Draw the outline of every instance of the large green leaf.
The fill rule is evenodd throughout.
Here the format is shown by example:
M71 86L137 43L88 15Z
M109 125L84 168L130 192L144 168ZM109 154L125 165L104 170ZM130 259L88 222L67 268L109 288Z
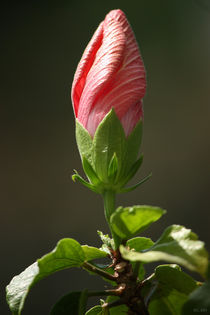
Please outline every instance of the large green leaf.
M210 312L210 280L208 280L201 286L196 290L190 294L189 298L183 307L182 314L183 315L190 315L194 313L198 313L209 314Z
M196 289L197 285L196 281L188 275L181 271L180 267L176 265L161 265L156 268L152 283L153 282L155 286L155 291L153 286L152 288L149 306L149 313L152 315L181 315L181 311L183 306L187 299L189 294Z
M50 315L70 315L68 314L75 315L83 315L85 311L86 307L87 300L88 296L87 294L87 290L86 290L82 292L71 292L64 296L56 303L51 311Z
M161 265L155 268L155 276L156 280L158 280L159 284L167 286L170 289L174 289L186 295L188 295L197 288L198 285L196 281L190 276L181 270L181 269L178 265L174 264L170 265Z
M177 263L184 266L190 270L195 271L199 273L205 277L207 271L208 261L208 254L204 247L204 243L198 240L197 239L197 235L190 230L182 226L176 225L172 225L165 230L163 234L157 242L148 251L144 252L139 252L133 251L121 245L120 250L123 257L128 260L133 261L140 261L146 263L163 260L173 263Z
M164 291L159 291L160 296L152 301L149 306L149 314L152 315L181 315L181 311L182 307L185 302L187 297L182 293L179 292L175 290L171 290L168 294Z
M36 262L27 268L20 274L14 277L9 284L6 289L7 293L7 300L10 308L14 315L19 315L24 305L25 299L28 293L31 288L35 283L51 274L64 269L74 267L80 267L85 260L85 254L82 248L78 242L73 239L68 238L60 240L56 247L53 251L48 254L44 256Z
M131 239L129 239L126 243L126 247L127 245L130 249L134 249L136 251L142 251L146 250L150 248L154 245L154 243L150 238L142 237L136 237Z
M85 255L85 259L86 261L90 261L96 259L107 257L107 253L106 252L95 247L90 246L86 245L83 245L81 246Z
M154 222L158 220L166 211L160 208L156 207L148 206L145 205L141 206L126 207L126 208L121 207L117 208L115 212L111 216L110 221L113 231L122 239L128 239L143 231L147 228Z

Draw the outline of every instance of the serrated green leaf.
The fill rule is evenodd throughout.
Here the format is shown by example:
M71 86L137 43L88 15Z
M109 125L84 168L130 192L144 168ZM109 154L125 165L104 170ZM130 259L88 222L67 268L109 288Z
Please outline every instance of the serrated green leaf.
M20 315L23 307L25 299L29 291L34 284L47 276L56 272L67 268L76 267L80 267L85 260L85 255L82 248L78 242L73 239L69 238L60 240L56 247L53 251L48 254L44 256L36 262L27 268L20 274L14 277L9 284L6 289L7 293L7 301L12 312L16 315Z
M144 206L138 206L128 207L124 208L120 207L111 215L110 222L112 228L115 233L122 239L128 239L143 231L147 228L154 222L158 220L166 211L157 207L148 206Z
M182 311L182 315L190 315L194 313L198 313L209 314L210 310L210 280L208 280L201 286L197 289L191 293L188 299L184 305Z
M184 266L190 270L195 271L199 273L205 277L207 269L208 263L208 254L204 247L204 243L198 240L196 235L190 230L182 226L176 225L172 225L165 230L163 234L157 242L147 252L141 253L129 250L122 246L120 248L121 253L124 258L133 261L141 261L145 263L163 260L173 263L177 263Z
M95 247L90 246L86 245L83 245L81 246L85 255L85 261L90 261L96 259L107 257L107 253Z
M126 148L126 142L124 130L120 121L115 112L113 108L105 117L99 125L95 133L93 141L93 162L95 170L98 176L102 182L107 183L109 182L108 177L108 170L110 162L115 153L118 161L118 165L119 171L121 170Z
M149 311L151 315L155 315L160 314L167 315L172 314L176 315L180 315L182 307L186 301L189 295L192 291L196 289L197 285L196 281L186 274L187 273L182 272L180 267L176 265L161 265L156 268L154 277L153 279L156 283L156 289L153 293L149 305Z
M86 129L81 125L77 119L76 120L76 139L79 151L80 152L81 160L82 160L84 156L92 166L92 147L93 141L90 135Z
M64 296L54 305L52 310L51 311L50 315L70 315L68 314L75 315L83 315L85 311L88 296L87 294L87 290L79 292L71 292Z

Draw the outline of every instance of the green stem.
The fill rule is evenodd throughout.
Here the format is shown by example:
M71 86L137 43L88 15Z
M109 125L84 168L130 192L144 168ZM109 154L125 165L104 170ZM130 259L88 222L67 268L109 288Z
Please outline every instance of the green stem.
M112 214L115 210L115 204L116 194L115 192L111 190L108 190L103 193L104 208L105 212L105 217L109 226L114 242L115 246L115 249L119 248L120 242L121 244L121 239L116 235L111 226L110 222L110 218Z
M109 225L110 221L110 218L115 209L115 198L116 200L115 192L110 190L108 190L103 193L104 206L105 212L105 216L108 223Z
M136 279L138 278L139 270L142 264L141 262L135 262L135 264L134 268L133 273Z

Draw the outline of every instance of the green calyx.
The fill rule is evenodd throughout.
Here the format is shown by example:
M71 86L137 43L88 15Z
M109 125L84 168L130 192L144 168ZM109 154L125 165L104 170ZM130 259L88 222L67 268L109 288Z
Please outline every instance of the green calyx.
M142 121L141 119L130 135L126 138L122 125L113 108L111 109L98 126L93 139L91 137L87 130L76 120L76 139L82 162L84 171L89 181L90 182L85 181L77 172L72 176L73 180L77 180L87 187L96 192L102 194L108 190L118 193L134 189L143 182L146 181L144 179L138 184L133 187L128 188L124 188L128 181L133 177L140 167L143 160L143 156L138 157L139 150L142 136Z

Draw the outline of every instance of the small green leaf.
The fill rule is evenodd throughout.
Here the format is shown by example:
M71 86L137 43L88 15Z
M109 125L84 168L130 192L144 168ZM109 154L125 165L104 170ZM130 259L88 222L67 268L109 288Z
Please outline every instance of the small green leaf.
M97 231L98 234L100 238L104 244L102 245L101 250L105 251L108 254L110 254L110 248L114 248L114 242L112 238L111 239L107 233L106 235L101 232L102 231Z
M147 228L154 222L158 220L166 211L158 207L146 206L134 206L132 207L127 207L125 208L119 207L111 216L110 222L113 230L121 239L128 239L143 231Z
M198 313L209 314L210 310L210 280L208 280L201 286L190 294L189 298L185 304L184 304L182 312L182 315L190 315L194 313Z
M76 120L76 139L79 151L80 152L81 160L82 160L84 156L92 166L92 149L93 141L90 135L86 129L80 124L78 120Z
M64 296L56 303L51 311L50 315L70 315L68 314L75 315L83 315L85 311L88 296L87 294L87 290L80 292L71 292Z
M107 257L107 253L97 248L91 246L85 245L83 245L81 246L85 255L85 261L90 261L95 259Z
M100 231L97 231L98 234L102 242L108 246L108 247L112 247L113 243L113 239L108 236L110 235L106 234L102 234L104 233Z
M48 254L44 256L36 262L27 268L20 274L14 277L9 284L6 289L7 293L7 301L12 312L16 315L21 314L25 299L32 286L37 282L51 274L64 269L74 267L80 267L85 260L85 255L82 248L78 242L73 239L67 238L59 241L56 247L53 251Z
M207 271L208 261L208 254L204 247L204 243L198 240L196 235L190 230L182 226L176 225L172 225L165 230L163 234L157 242L147 252L141 253L126 249L125 247L121 246L120 249L123 258L127 259L131 261L141 261L145 263L163 260L173 263L177 263L184 266L190 270L195 271L199 273L205 277Z
M155 291L153 288L153 292L150 297L149 310L150 315L158 315L156 314L167 315L172 314L176 315L180 315L182 307L186 301L189 295L192 291L196 289L197 285L196 281L186 274L187 273L182 272L180 267L176 265L161 265L156 268L155 273L153 280L156 284Z

